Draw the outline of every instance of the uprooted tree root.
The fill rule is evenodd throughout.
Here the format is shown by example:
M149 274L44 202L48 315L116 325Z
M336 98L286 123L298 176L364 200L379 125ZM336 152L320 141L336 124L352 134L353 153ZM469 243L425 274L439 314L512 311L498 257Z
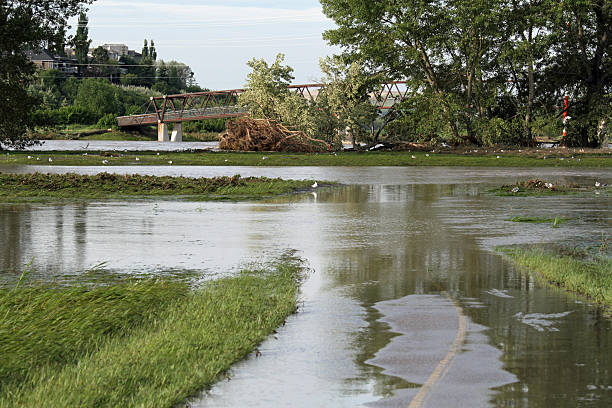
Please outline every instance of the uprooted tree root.
M226 125L226 131L219 136L219 148L223 150L254 151L302 152L309 153L331 151L331 145L322 140L311 138L302 131L296 131L290 130L281 124L267 119L240 118L234 121L228 121Z

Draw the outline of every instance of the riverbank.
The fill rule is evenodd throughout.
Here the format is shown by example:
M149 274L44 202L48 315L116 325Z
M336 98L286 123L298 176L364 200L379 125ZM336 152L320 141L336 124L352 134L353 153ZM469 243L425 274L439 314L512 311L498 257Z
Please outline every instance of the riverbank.
M186 281L163 279L138 280L91 287L26 287L0 289L0 315L5 316L0 325L0 407L31 406L60 407L70 406L105 407L173 407L219 380L232 364L244 358L291 314L295 312L302 266L298 260L290 258L258 270L244 270L238 276L212 281L200 288L190 289Z
M607 309L608 313L612 313L612 259L605 257L590 258L581 252L577 254L554 254L545 252L540 249L515 249L506 252L512 261L521 268L527 271L540 281L586 297L589 301L602 305Z
M0 173L0 202L31 202L66 201L84 199L105 199L159 197L168 196L187 198L196 201L221 200L252 200L312 189L313 180L288 180L252 177L242 178L238 175L232 177L196 178L163 176L121 175L102 173L93 176L73 174L45 174L41 173L25 174L8 174Z
M105 129L95 125L84 125L72 124L49 129L37 129L35 133L35 138L39 140L74 140L97 141L158 141L157 128L153 126L145 126L141 127L137 130L132 130L128 131L114 128ZM183 132L183 141L188 142L203 142L218 141L218 132Z
M85 166L108 166L145 165L164 166L175 165L220 166L470 166L503 167L536 167L599 168L612 166L612 150L608 149L582 153L577 149L556 149L552 151L534 149L529 151L469 150L459 152L447 151L409 152L378 151L356 152L352 151L320 154L260 152L223 152L213 151L191 152L10 152L0 155L0 171L3 165L16 165Z

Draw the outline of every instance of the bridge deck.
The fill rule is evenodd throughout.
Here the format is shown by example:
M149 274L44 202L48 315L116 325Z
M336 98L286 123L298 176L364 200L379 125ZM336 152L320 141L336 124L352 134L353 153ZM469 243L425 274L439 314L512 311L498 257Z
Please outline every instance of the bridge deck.
M118 126L132 126L162 123L172 123L188 121L245 116L248 114L247 109L237 105L239 95L245 91L244 89L232 89L234 90L199 92L195 93L181 94L158 97L152 97L151 102L156 112L137 115L122 116L117 118ZM405 97L407 90L401 90L399 86L407 83L403 81L397 81L383 84L381 90L372 94L373 102L380 110L392 109L396 102L401 100ZM325 86L322 84L308 84L304 85L288 85L289 90L299 94L307 99L316 100L320 89Z

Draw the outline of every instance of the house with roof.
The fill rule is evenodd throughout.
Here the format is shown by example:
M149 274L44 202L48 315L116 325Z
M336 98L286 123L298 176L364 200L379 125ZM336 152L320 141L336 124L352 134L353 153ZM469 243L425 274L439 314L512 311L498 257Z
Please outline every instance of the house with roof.
M70 76L78 74L78 63L76 59L52 54L47 50L41 49L43 50L30 50L26 51L26 56L36 65L42 70L56 69L61 71Z

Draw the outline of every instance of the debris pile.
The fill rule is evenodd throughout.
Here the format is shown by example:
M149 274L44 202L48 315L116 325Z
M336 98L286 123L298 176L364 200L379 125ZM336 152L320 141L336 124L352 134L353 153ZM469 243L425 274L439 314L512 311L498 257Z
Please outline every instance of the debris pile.
M226 125L226 131L219 135L219 148L223 150L258 151L299 152L303 152L310 153L331 151L331 146L323 140L311 138L302 131L296 131L290 130L281 124L277 122L266 119L241 118L234 121L228 121Z

